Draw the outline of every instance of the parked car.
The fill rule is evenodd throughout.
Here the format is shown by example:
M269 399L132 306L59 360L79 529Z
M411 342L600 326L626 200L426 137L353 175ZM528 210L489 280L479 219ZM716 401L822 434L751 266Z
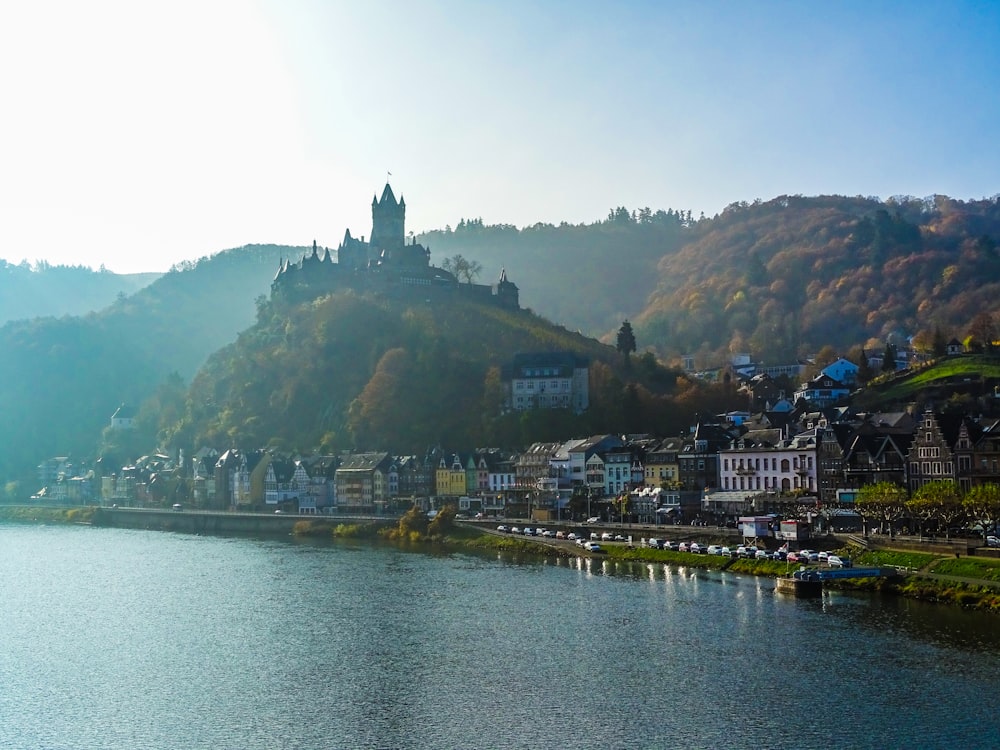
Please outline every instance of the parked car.
M720 555L722 548L720 545L716 545L712 544L714 545L709 545L706 551L708 555Z
M818 561L823 563L828 561L829 554L825 551L820 551L817 553Z
M755 553L755 559L770 559L771 557L770 553L766 550L760 549Z
M600 519L599 517L590 517L583 523L589 524L599 523Z
M671 540L667 540L663 542L662 549L673 551L678 551L679 545L675 542Z
M695 542L691 542L688 546L688 551L692 553L701 554L706 550L699 543Z
M613 535L611 533L607 532L603 532L600 537L601 541L610 541L613 539Z
M560 531L556 531L554 535L556 539L565 539L566 537L565 533L563 531L559 530Z
M512 526L510 529L510 533L514 534L518 534L522 533L520 528L516 526Z
M677 551L684 552L689 552L689 542L680 542L677 548Z
M732 557L733 553L730 547L726 546L722 546L720 551L720 555L727 557Z
M595 542L587 542L584 546L588 551L592 552L601 552L602 550L601 545Z
M574 541L580 538L575 532L569 532L566 536L567 540L572 540Z
M986 537L986 542L987 546L992 547L1000 547L1000 537L991 535Z
M852 561L848 558L843 558L837 555L829 555L827 560L828 565L832 567L845 568L853 567Z
M504 525L498 525L496 530L499 532L503 533L507 533L508 531L508 527Z
M800 553L794 552L788 552L786 557L786 561L790 563L801 563L808 562L808 558L800 559Z
M656 549L661 549L663 544L662 540L655 538L650 538L645 541L646 546Z

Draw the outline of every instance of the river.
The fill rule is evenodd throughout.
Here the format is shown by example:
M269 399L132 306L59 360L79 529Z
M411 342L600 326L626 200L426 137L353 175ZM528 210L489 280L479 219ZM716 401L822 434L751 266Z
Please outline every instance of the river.
M894 598L828 593L817 601L775 596L771 580L666 566L598 561L519 561L496 556L436 555L371 544L221 538L89 527L0 524L0 747L19 750L416 748L992 748L1000 745L1000 625L996 617Z

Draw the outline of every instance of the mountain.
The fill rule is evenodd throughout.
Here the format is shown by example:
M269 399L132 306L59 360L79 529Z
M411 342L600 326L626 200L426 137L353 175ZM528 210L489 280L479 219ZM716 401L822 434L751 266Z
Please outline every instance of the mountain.
M697 352L718 354L746 351L775 362L816 351L826 344L845 352L849 347L874 340L884 342L892 336L902 340L921 333L928 340L936 327L948 337L961 337L979 312L995 313L1000 306L1000 198L964 202L939 195L928 199L898 198L883 202L872 198L782 196L771 201L733 204L718 216L692 224L681 248L660 258L655 289L633 322L640 348L645 344L664 357Z
M82 315L105 308L120 296L128 296L147 286L161 275L156 273L116 274L103 270L95 272L86 267L52 266L43 262L30 267L26 261L16 266L0 259L0 325L12 320L49 316Z

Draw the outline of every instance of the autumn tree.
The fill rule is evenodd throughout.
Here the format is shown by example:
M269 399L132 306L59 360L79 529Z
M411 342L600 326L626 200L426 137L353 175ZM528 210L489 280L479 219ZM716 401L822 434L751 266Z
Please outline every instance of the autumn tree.
M970 347L975 349L989 351L993 348L994 343L997 338L997 330L991 314L984 311L976 315L969 327L967 334Z

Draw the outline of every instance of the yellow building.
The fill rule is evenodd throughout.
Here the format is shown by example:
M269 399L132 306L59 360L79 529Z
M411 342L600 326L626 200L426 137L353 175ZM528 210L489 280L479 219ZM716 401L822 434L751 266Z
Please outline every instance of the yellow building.
M677 459L677 455L681 448L682 442L678 439L667 439L654 450L647 453L644 465L644 486L652 488L659 488L664 487L671 488L679 485L679 469Z
M456 454L442 456L435 474L435 495L443 497L460 497L467 494L467 472L460 455Z

